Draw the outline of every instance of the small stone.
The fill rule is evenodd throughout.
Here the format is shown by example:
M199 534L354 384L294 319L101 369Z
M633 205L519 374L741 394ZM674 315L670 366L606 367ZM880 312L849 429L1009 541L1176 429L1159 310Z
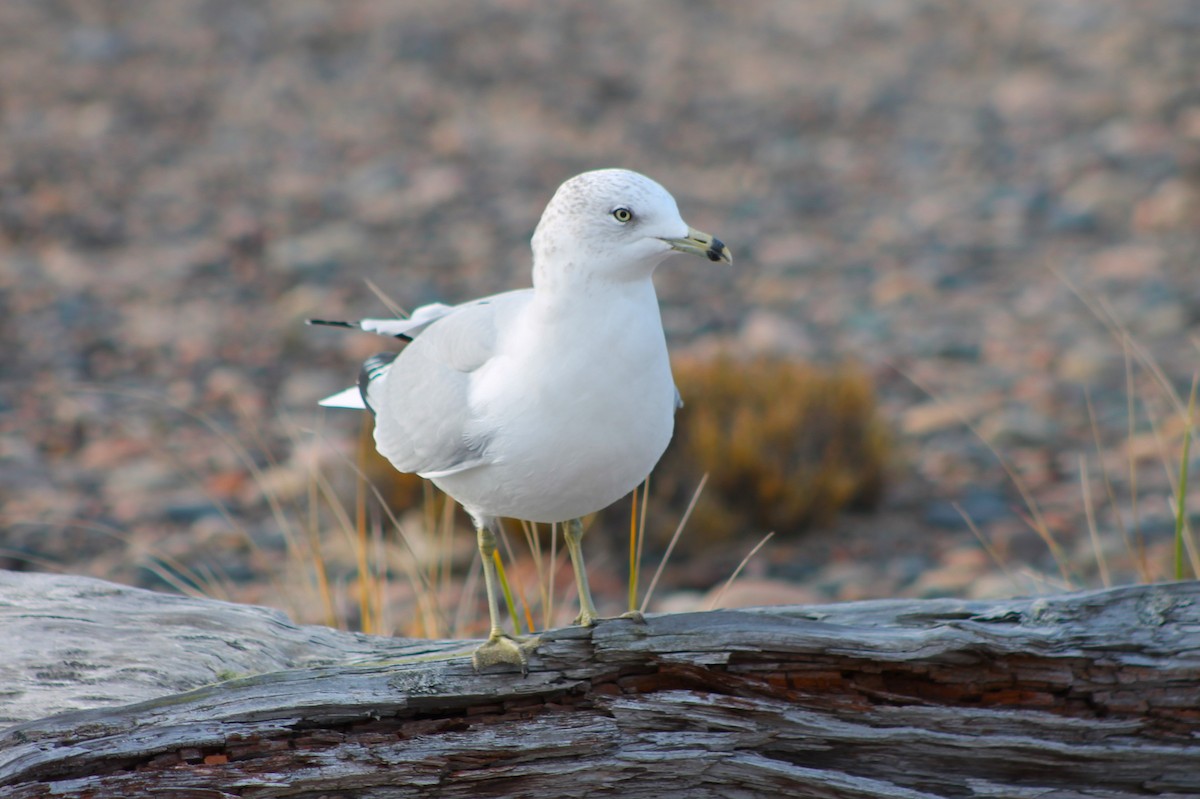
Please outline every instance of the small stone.
M687 591L681 590L672 592L653 602L651 608L654 612L671 613L680 613L701 611L707 609L706 594L696 591Z
M1180 134L1184 137L1190 139L1200 141L1200 106L1192 106L1181 113L1179 116L1178 126Z
M978 397L966 397L949 400L932 400L908 409L901 418L901 429L904 434L910 436L923 436L949 428L957 427L973 422L982 413L994 407L999 400L991 395Z
M978 565L947 565L924 574L909 590L913 595L924 598L955 596L964 596L983 571Z
M1019 405L1004 409L987 417L979 423L978 429L984 439L998 445L1044 446L1056 438L1061 432L1061 425L1051 417L1025 406Z
M800 326L790 319L779 314L764 310L759 310L752 313L744 324L739 337L738 351L754 354L775 355L803 358L811 357L814 351L811 340Z
M1057 375L1064 382L1078 384L1090 384L1096 381L1110 363L1114 363L1112 352L1100 342L1088 339L1077 343L1062 353L1057 362Z
M1133 217L1133 228L1140 232L1165 232L1177 230L1195 230L1200 223L1200 188L1182 179L1171 179L1163 183L1148 197L1139 202L1134 208Z
M793 233L776 237L769 237L757 243L755 253L756 261L764 267L779 266L786 266L803 263L813 263L821 258L821 248L810 236L799 233Z
M1090 273L1094 277L1126 281L1136 281L1161 276L1164 254L1160 248L1149 245L1128 244L1109 248L1101 251L1092 257Z
M1060 90L1052 74L1040 70L1026 69L1015 72L999 81L991 95L992 104L1005 119L1012 120L1052 115L1061 100Z
M1016 596L1026 593L1013 579L1003 572L993 572L985 574L980 574L971 581L966 588L965 597L972 599L996 599Z
M927 281L911 273L899 270L895 270L880 275L874 282L871 287L872 304L876 307L886 306L909 299L931 300L936 294Z

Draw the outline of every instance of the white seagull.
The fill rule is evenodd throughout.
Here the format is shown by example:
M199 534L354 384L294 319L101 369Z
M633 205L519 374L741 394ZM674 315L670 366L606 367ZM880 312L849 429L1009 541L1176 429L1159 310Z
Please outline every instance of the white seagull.
M678 395L674 385L652 274L665 257L680 252L732 264L731 250L720 240L686 225L672 196L654 180L623 168L585 172L563 183L549 202L532 237L532 286L452 306L436 304L419 307L406 319L311 323L351 327L410 340L401 352L374 356L363 365L358 386L321 401L326 406L367 408L375 415L375 446L398 470L424 476L461 504L473 519L483 563L491 625L490 637L473 654L476 669L507 662L524 669L537 640L512 638L500 629L494 556L498 518L509 517L544 523L563 522L582 609L575 622L588 627L598 621L583 562L581 517L602 509L633 490L652 471L671 439Z

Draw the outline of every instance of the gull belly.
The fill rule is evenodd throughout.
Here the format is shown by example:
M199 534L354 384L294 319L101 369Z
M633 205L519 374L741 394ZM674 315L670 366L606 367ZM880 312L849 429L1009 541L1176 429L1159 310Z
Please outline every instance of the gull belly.
M595 512L629 493L648 475L665 450L673 433L675 392L656 298L650 280L634 286L620 286L620 299L599 291L567 308L543 307L533 300L501 346L501 354L479 370L468 395L473 414L492 435L483 451L484 462L472 468L431 479L473 513L485 516L508 516L539 522L561 522Z

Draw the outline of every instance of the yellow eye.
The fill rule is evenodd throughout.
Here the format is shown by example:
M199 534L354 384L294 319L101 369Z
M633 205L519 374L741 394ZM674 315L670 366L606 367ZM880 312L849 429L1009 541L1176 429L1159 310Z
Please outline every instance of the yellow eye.
M633 216L632 212L628 208L622 207L618 207L612 211L613 217L619 222L624 224L632 220Z

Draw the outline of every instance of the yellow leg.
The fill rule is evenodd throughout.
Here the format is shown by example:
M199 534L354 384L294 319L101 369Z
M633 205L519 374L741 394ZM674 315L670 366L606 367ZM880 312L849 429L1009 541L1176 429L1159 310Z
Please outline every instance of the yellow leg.
M580 613L575 620L577 624L587 627L592 626L600 619L592 599L584 562L581 544L583 529L581 520L573 519L566 523L564 530L564 538L571 559L576 581L580 605Z
M514 638L504 633L499 624L499 610L497 594L497 573L493 559L496 548L496 539L491 529L485 525L477 528L477 541L482 560L491 626L489 639L473 653L473 663L476 670L492 665L503 663L520 666L523 675L528 669L528 653L537 647L538 638L520 639Z

